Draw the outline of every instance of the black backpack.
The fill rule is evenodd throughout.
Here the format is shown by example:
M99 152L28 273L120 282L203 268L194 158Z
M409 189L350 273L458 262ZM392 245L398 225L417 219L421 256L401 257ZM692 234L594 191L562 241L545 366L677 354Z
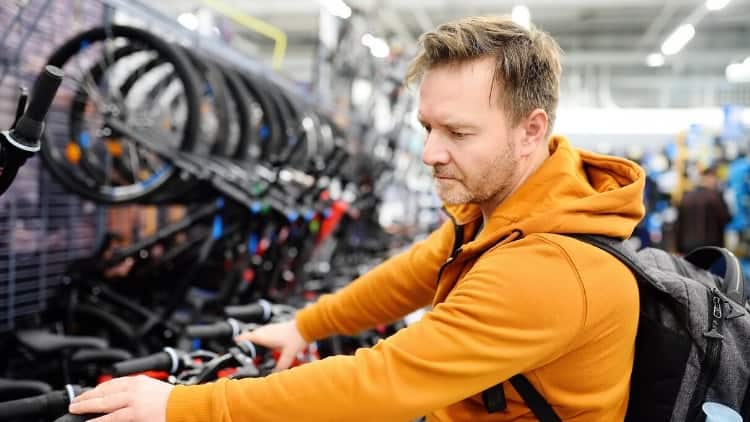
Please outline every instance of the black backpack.
M750 308L745 297L742 271L738 259L726 249L717 247L701 247L682 258L657 249L647 248L637 252L621 241L601 236L571 235L577 239L595 246L613 255L630 268L638 281L640 297L640 314L628 409L625 420L629 422L692 422L706 420L700 406L707 401L720 402L739 412L746 420L750 420L750 361ZM544 398L523 375L519 374L508 379L540 422L562 421ZM484 391L482 397L487 411L491 413L503 410L506 404L501 383Z

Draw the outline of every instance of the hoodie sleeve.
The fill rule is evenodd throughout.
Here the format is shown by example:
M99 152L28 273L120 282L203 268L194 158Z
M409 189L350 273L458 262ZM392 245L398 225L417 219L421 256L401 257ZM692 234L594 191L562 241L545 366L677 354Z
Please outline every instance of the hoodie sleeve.
M425 240L414 245L406 251L386 261L357 279L335 294L322 296L315 304L298 312L296 319L298 329L306 340L312 341L335 334L353 334L380 324L391 322L419 308L429 305L434 295L437 275L440 267L448 255L453 238L451 222L446 222Z
M549 245L539 244L504 253L492 252L493 259L482 259L468 272L443 303L439 304L420 321L400 331L372 348L360 349L352 356L332 357L260 379L225 381L199 386L175 387L169 398L167 416L168 422L233 421L246 420L256 422L288 420L321 421L408 421L478 393L502 380L553 361L565 352L582 329L586 307L579 279L571 264L560 251ZM533 261L528 256L545 257Z

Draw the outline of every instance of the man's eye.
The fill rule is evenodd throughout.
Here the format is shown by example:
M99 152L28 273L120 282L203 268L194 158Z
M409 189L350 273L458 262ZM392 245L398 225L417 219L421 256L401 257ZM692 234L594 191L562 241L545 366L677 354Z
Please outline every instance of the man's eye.
M468 135L467 133L452 131L451 133L453 137L461 139L467 136Z

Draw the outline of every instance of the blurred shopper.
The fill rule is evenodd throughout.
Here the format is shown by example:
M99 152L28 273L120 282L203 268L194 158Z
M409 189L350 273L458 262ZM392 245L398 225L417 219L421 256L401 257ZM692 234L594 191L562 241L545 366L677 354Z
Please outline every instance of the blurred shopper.
M719 181L715 167L709 167L702 172L700 183L697 187L683 196L678 209L678 216L675 229L678 253L686 254L696 248L703 246L724 246L724 229L731 219L729 211L719 187Z
M427 414L427 421L536 421L521 397L506 383L506 399L487 399L483 394L513 376L522 373L543 395L562 419L579 422L622 421L627 410L639 306L638 287L631 271L607 252L563 234L583 233L628 239L644 212L642 197L645 177L641 168L628 160L581 151L559 136L550 136L556 116L561 69L558 45L547 33L517 25L510 18L480 17L444 24L420 37L422 49L409 71L410 80L419 81L419 119L425 130L423 162L432 169L438 193L451 219L424 240L373 269L334 295L328 295L298 313L293 321L263 327L242 337L281 350L277 373L264 378L175 387L144 377L114 379L77 398L70 411L109 413L98 421L255 421L410 421ZM423 318L370 348L361 348L352 356L336 356L283 371L306 343L338 333L353 333L399 318L426 305L433 305Z

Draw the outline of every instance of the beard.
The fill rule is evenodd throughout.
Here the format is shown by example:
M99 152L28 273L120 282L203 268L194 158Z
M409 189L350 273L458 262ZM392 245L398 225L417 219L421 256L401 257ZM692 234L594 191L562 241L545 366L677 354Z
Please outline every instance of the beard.
M510 144L507 149L495 155L492 159L478 168L471 169L471 172L464 173L453 164L433 166L433 176L447 178L443 179L435 178L436 190L439 197L446 205L475 204L480 204L499 196L507 196L517 180L518 168L518 162Z

